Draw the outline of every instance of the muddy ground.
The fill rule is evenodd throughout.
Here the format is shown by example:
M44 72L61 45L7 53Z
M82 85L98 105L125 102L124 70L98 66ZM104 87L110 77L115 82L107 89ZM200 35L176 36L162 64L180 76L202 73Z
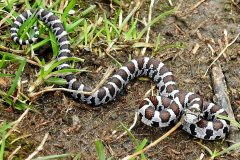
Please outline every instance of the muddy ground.
M67 94L61 91L46 93L37 99L34 106L39 113L33 112L29 113L18 128L18 132L14 133L12 138L28 134L33 134L29 137L21 140L14 146L22 145L23 149L18 154L19 157L24 157L30 154L40 143L45 133L49 132L50 136L39 156L68 153L80 153L83 159L97 159L95 147L95 140L102 139L106 149L107 157L114 157L114 159L120 159L134 152L134 145L129 136L125 136L119 139L112 138L112 132L117 131L114 136L122 134L123 130L120 126L120 122L129 127L133 121L135 112L139 106L139 101L154 83L150 81L143 81L137 80L130 83L123 94L115 101L106 105L101 108L92 108L91 106L75 101ZM172 3L178 8L177 12L160 23L155 24L152 28L150 34L150 42L154 43L153 41L160 32L162 37L161 41L162 45L174 44L177 42L184 44L184 48L171 48L155 54L156 59L162 60L170 69L175 75L179 88L183 90L196 92L203 96L206 101L214 101L213 87L210 72L204 77L207 68L223 47L220 44L224 45L224 30L228 31L228 40L232 41L240 30L240 10L229 1L225 0L207 0L193 10L192 7L197 4L198 0L177 0ZM204 159L208 159L209 155L195 142L200 140L194 138L183 131L179 129L155 147L151 148L146 154L149 159L158 159L167 160L171 159L184 160L186 159L191 160L199 158L202 152L205 154ZM236 42L226 50L225 56L219 59L223 72L226 78L228 92L236 119L240 121L240 37ZM112 59L107 56L99 57L92 53L76 53L86 60L82 65L93 71L100 67L104 68L98 73L91 73L79 75L85 83L94 84L98 83L109 66L114 66ZM140 140L147 138L149 143L155 140L162 135L169 129L156 129L148 127L138 122L132 131L136 138ZM9 106L1 104L1 118L10 122L18 118L22 112L11 110ZM137 57L137 51L126 50L124 51L111 53L118 61L122 63L126 62L128 56ZM167 2L156 1L153 10L153 18L170 6ZM212 149L220 149L228 145L226 142L218 141L211 142L207 141L202 141L202 143ZM150 2L148 0L139 10L139 18L147 17ZM230 153L218 159L238 159L239 153ZM108 11L110 11L109 4L105 1L97 1ZM34 74L30 65L26 68L26 72ZM192 53L196 44L199 44L199 48L196 53ZM210 44L216 52L213 56L208 44ZM147 50L146 55L152 55L152 50ZM88 1L86 7L95 2ZM30 77L34 78L34 75L26 76L24 79ZM101 11L98 4L97 10Z

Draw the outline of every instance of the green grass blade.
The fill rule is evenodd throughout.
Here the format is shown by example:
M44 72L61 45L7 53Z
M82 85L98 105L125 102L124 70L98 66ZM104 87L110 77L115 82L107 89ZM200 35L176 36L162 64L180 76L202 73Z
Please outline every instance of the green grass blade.
M56 0L48 9L50 10L58 5L60 5L58 4L62 1L60 0Z
M148 141L145 137L144 140L137 146L136 151L142 150L147 143Z
M5 8L9 11L11 11L13 7L15 1L18 1L16 0L7 0L9 1L4 1L6 2L5 5L6 5ZM2 1L1 0L1 2L2 2Z
M32 106L25 103L25 102L19 100L15 102L13 101L15 103L11 103L14 104L14 108L20 111L24 110L28 108L31 108L29 109L34 110Z
M90 49L95 40L97 38L101 35L99 34L103 34L102 33L104 29L105 28L101 28L101 31L100 29L92 39L90 43Z
M130 40L133 39L133 34L137 27L137 20L135 20L132 24L130 29L129 30L126 34L125 38L126 40Z
M63 70L59 70L52 72L46 76L42 76L45 78L43 79L48 79L50 77L55 76L68 75L66 74L76 73L89 72L85 69L61 69Z
M235 144L234 144L227 148L222 151L216 153L215 156L216 157L217 157L230 152L230 151L239 149L240 147L240 142Z
M72 159L75 160L80 160L81 158L81 154L79 153Z
M10 74L6 74L0 73L0 77L12 77L16 75Z
M20 37L21 39L25 39L24 38L29 30L30 30L31 27L35 25L34 24L37 20L37 19L35 15L37 13L33 13L30 18L25 21L27 22L24 22L20 28L18 33L22 33Z
M104 14L104 18L105 30L106 38L108 43L112 42L111 41L111 36L109 26L107 22L106 14Z
M7 57L5 58L7 59L11 59L19 61L23 61L26 59L24 57L18 56L14 54L6 52L1 52L0 50L0 54Z
M88 25L86 20L84 20L83 31L82 35L78 36L80 37L75 38L75 42L74 40L70 42L74 45L72 46L76 46L82 42L85 44L83 45L87 45L89 39L88 37L90 36L89 33L94 26L94 24L92 24Z
M34 4L33 3L32 8L44 8L45 4L44 6L44 1L42 0L36 0Z
M47 38L33 45L32 46L33 51L34 50L39 48L43 46L48 43L50 39L48 38ZM28 48L27 52L28 54L31 50L32 49Z
M71 32L74 31L74 29L80 25L81 24L82 24L84 19L82 18L80 19L79 19L73 23L71 24L66 25L66 29L69 34Z
M137 39L141 39L144 34L148 29L148 28L157 22L172 14L177 10L175 9L171 9L173 10L170 10L160 14L160 15L156 17L149 23L143 28L145 29L142 29L142 30L139 34L137 38Z
M85 10L80 14L83 16L85 16L91 12L96 8L96 5L91 5L90 7Z
M157 39L155 43L154 52L156 52L159 48L161 41L161 34L159 33L157 37Z
M23 71L26 64L26 60L25 60L21 62L16 74L16 76L13 83L11 87L7 93L7 97L11 95L14 91L16 87L20 77Z
M54 69L61 64L65 62L72 61L78 61L83 62L84 60L80 58L74 57L69 57L67 58L62 59L59 61L55 61L53 64L53 62L49 64L44 67L45 70L44 75L46 75L46 76L52 72L53 70Z
M39 73L39 78L43 78L44 76L45 70L44 72L44 67L42 66L45 66L45 60L43 58L41 62L39 59L39 61L41 65ZM37 57L37 59L38 59L38 58Z
M5 53L2 57L1 61L0 62L0 69L4 66L5 58L6 60L6 56Z
M119 31L121 32L130 19L137 10L139 8L135 7L127 16L123 21L121 24L120 28L119 26Z
M114 26L117 26L119 18L119 16L121 12L122 9L120 8L116 11L118 12L115 12L114 18L113 22Z
M0 151L0 160L3 160L4 154L5 145L6 135L6 131L9 127L10 129L10 125L8 124L4 121L2 126L1 129L1 137L2 141Z
M144 140L137 146L136 151L136 152L142 150L146 145L148 141L145 137ZM144 154L143 152L141 155L141 160L146 160L147 159L145 155Z
M139 144L138 139L135 138L135 137L123 123L121 123L121 125L123 128L127 133L135 145L138 146Z
M204 145L199 142L195 142L198 144L203 148L212 156L213 155L213 151L212 153L211 149Z
M98 155L99 160L105 160L106 159L105 154L105 150L103 144L101 140L97 140L95 143L96 150Z
M121 2L118 0L113 0L114 3L120 6L124 5L121 3L123 2Z
M86 19L84 22L84 44L87 45L88 41L88 25Z
M106 22L113 28L115 32L111 31L113 32L111 32L113 37L115 34L116 31L118 37L119 35L120 37L120 33L118 29L116 28L118 27L113 24L107 19L106 18Z
M57 57L59 50L58 46L57 43L58 45L56 38L51 30L50 32L49 30L49 37L50 39L53 52L53 58Z
M51 73L52 74L56 75L66 73L74 73L81 72L81 70L79 69L61 69L63 70L58 70ZM85 71L85 70L84 69L84 71Z
M73 9L76 4L77 0L71 0L70 2L65 9L61 17L61 20L65 22L66 20L66 18L70 10Z
M239 128L240 130L240 123L239 123L235 120L226 116L220 115L216 115L218 118L228 120L226 121L230 121L231 124Z
M59 85L63 85L67 84L67 81L65 79L54 77L50 77L52 78L48 78L48 79L44 81L48 84L54 84Z
M27 9L31 8L29 1L30 0L25 0L25 4Z
M14 106L15 109L20 110L26 110L24 109L28 108L32 109L32 107L28 105L23 101L18 100L20 99L14 99L14 101L12 97L6 97L6 93L0 90L0 97L3 97L5 98L3 99L0 98L0 101L2 101L6 103L11 106Z

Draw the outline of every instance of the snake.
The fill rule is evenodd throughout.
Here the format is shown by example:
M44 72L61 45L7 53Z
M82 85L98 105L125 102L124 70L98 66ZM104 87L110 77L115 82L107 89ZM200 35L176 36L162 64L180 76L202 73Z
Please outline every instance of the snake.
M71 93L73 98L81 101L93 106L100 106L116 99L116 98L131 80L135 79L140 76L146 76L153 80L156 84L158 92L158 95L145 98L139 103L139 116L144 124L149 126L162 128L170 126L174 124L184 115L184 119L182 125L182 129L194 136L201 139L210 140L224 139L229 133L230 129L229 122L216 116L221 115L228 116L227 111L222 107L213 103L204 101L201 96L192 92L187 92L179 90L177 87L173 73L167 68L165 64L153 58L147 57L139 57L128 62L117 70L114 75L110 77L108 81L97 90L91 94L87 94L84 92L91 92L92 90L91 86L85 85L80 81L76 77L74 74L70 74L62 76L67 82L67 88L76 91ZM31 17L36 17L52 30L57 40L59 51L57 57L57 62L65 58L72 57L70 49L70 42L68 39L68 35L60 19L52 12L45 9L30 9L17 16L10 30L12 40L21 45L28 45L34 43L38 39L39 33L37 26L33 26L34 35L25 40L18 37L18 32L23 23ZM71 68L69 63L65 62L57 66L58 70L69 68Z

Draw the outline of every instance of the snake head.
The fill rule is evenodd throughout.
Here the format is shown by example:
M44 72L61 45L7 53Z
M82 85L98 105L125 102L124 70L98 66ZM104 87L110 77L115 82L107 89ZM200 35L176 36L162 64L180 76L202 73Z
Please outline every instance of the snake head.
M185 114L184 118L185 122L192 124L194 124L200 121L201 111L199 108L199 107L194 106L198 104L194 104L194 105L190 107L185 110Z

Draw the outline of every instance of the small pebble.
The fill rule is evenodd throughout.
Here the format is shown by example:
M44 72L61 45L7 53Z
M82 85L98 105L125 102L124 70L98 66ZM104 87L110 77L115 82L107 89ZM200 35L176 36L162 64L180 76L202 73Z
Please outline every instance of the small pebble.
M80 121L78 116L77 115L73 115L72 118L73 125L75 125L79 124Z
M116 113L112 113L110 117L112 120L116 120L118 116L117 115Z

